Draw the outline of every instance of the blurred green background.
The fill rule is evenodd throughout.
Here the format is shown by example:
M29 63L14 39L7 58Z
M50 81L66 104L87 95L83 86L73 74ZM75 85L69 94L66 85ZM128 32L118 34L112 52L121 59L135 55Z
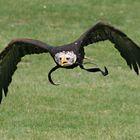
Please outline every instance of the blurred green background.
M71 70L60 69L53 74L53 80L61 84L55 87L48 82L47 75L50 69L55 65L51 57L47 54L27 56L23 58L21 63L18 65L18 69L13 76L13 80L9 88L9 95L5 98L0 106L0 139L3 140L86 140L140 140L140 77L138 76L132 71L127 66L125 62L120 56L117 50L115 50L110 42L106 41L92 45L86 48L86 55L94 60L100 67L107 66L110 74L106 77L104 77L100 74L87 73L78 68ZM77 38L90 27L98 21L107 21L123 31L138 44L140 44L140 0L134 0L68 0L14 0L0 0L0 51L13 39L23 37L37 39L56 46L68 43L73 41Z

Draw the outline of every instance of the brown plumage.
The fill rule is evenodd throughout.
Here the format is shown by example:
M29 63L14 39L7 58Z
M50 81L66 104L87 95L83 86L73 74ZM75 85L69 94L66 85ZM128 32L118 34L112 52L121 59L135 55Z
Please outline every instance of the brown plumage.
M93 44L100 41L108 40L112 42L117 50L118 50L123 58L124 58L131 69L133 68L136 73L139 74L140 60L140 48L125 34L111 25L101 22L99 22L88 30L83 34L75 41L69 44L64 45L62 46L54 47L52 46L37 40L29 39L16 39L10 42L6 48L0 53L0 102L1 102L3 94L7 95L8 91L8 87L10 83L12 80L12 76L17 68L17 64L22 60L20 59L26 55L31 54L49 53L53 58L56 64L57 65L53 68L52 68L48 75L48 78L51 83L55 85L51 78L51 73L57 69L61 67L62 68L72 69L78 66L82 69L86 70L90 72L101 72L104 76L108 74L107 68L105 66L105 71L100 70L102 69L97 68L93 68L85 69L83 65L83 61L85 53L84 51L84 47L90 44Z

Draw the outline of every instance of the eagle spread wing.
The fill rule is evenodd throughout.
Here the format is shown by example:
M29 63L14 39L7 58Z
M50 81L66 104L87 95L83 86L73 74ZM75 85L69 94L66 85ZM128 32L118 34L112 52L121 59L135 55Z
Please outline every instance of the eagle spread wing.
M131 69L133 68L137 74L139 74L140 62L140 49L137 44L136 44L121 31L110 25L102 22L99 22L83 34L79 39L74 42L70 44L57 47L53 47L46 44L42 42L37 40L27 39L18 39L11 41L8 45L0 54L0 104L2 99L3 93L4 93L6 97L8 91L8 87L12 79L12 76L17 67L16 66L20 61L22 57L28 54L34 54L45 53L49 52L54 59L55 59L57 53L64 53L66 56L65 52L70 51L74 52L77 56L77 60L68 67L63 67L66 68L73 68L79 65L81 68L91 72L95 72L100 71L103 75L107 73L107 71L105 68L106 72L105 73L101 71L101 70L97 68L91 69L85 69L82 65L82 61L80 60L84 58L84 48L82 47L101 41L108 40L112 42L115 46L115 47L120 53L123 58L124 58ZM55 70L63 66L59 66L59 64L58 64L49 72L48 76L49 80L52 84L54 84L51 78L51 73Z
M101 41L109 40L110 41L114 44L116 49L120 52L121 56L125 59L127 63L130 67L132 70L132 66L133 67L136 73L139 74L139 70L138 70L140 66L140 49L137 44L136 44L125 34L121 31L110 25L102 22L99 22L82 35L77 41L78 42L80 42L80 47L83 47L88 45L91 44Z
M42 42L37 40L27 39L18 39L10 42L6 48L0 53L0 104L1 102L3 93L3 91L6 97L8 91L8 87L12 79L12 76L14 72L17 68L17 66L16 66L20 61L22 57L28 54L33 54L46 53L50 51L51 47L48 45Z

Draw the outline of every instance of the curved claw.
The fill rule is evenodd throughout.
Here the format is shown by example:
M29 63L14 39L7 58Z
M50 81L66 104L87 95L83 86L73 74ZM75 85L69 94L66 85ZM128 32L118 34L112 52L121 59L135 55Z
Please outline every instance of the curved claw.
M59 85L60 84L55 84L52 79L51 76L52 72L54 72L57 68L58 70L59 66L56 66L52 68L48 74L48 79L51 84L55 85Z
M101 71L103 75L104 76L108 75L108 71L106 67L104 65L104 70L106 71Z
M80 68L85 70L89 72L101 72L103 76L104 76L108 75L108 71L106 67L104 67L105 71L103 71L99 68L89 68L87 69L83 67L85 66L81 65L80 64Z

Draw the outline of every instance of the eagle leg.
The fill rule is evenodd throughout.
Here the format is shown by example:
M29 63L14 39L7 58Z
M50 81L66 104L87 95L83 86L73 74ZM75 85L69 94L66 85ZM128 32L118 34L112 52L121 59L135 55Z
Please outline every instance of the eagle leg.
M54 72L57 68L58 70L59 66L57 66L53 67L49 72L48 75L48 79L51 84L55 85L59 85L60 84L55 84L52 79L51 76L52 72Z
M87 69L82 65L80 65L80 68L85 70L89 72L101 72L103 76L104 76L108 75L108 71L106 67L104 67L104 71L99 68L91 68Z

